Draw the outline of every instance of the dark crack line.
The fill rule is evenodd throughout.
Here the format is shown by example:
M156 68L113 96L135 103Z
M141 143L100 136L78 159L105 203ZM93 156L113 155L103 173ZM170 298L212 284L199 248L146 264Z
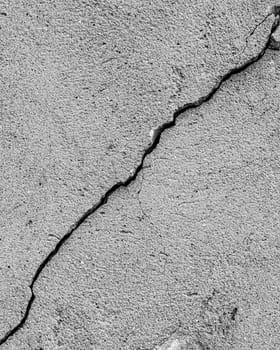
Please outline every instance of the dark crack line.
M273 14L276 16L278 16L280 12L280 6L278 5L276 5L272 7L270 12L258 23L255 26L250 32L245 39L246 43L246 47L248 45L248 41L250 37L254 35L256 31L267 19L269 17ZM271 39L273 39L272 37ZM271 48L270 46L269 48Z
M8 331L4 337L0 341L0 345L2 345L18 331L23 327L29 315L33 303L35 299L33 288L41 273L47 265L58 252L62 246L71 236L85 221L88 217L94 213L105 204L114 192L123 187L128 187L137 177L143 168L143 165L146 157L154 151L159 143L163 132L175 126L178 117L185 112L199 107L210 100L220 88L224 82L228 81L233 76L244 71L253 64L260 60L269 48L272 36L279 25L280 6L278 7L275 6L272 11L275 17L275 19L265 44L261 51L257 55L238 67L232 68L224 75L219 80L208 94L201 97L196 101L188 103L177 109L174 113L171 121L164 123L155 130L153 141L144 152L140 162L133 173L124 181L120 181L113 185L101 198L98 203L89 209L71 226L69 230L60 240L55 247L46 257L42 262L36 271L29 287L31 291L31 297L28 303L23 317L19 323L15 327Z
M262 21L261 21L257 24L256 25L247 36L245 40L246 40L246 46L248 46L248 41L251 36L253 36L256 31L267 19L271 14L272 13L268 13L263 19Z

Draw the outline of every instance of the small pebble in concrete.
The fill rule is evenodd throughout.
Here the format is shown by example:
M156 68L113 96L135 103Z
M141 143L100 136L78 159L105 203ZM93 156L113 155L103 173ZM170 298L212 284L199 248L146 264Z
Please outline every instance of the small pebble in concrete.
M165 343L161 346L156 348L155 350L182 350L184 349L180 346L182 345L180 341L178 339L174 339L171 341L169 341Z

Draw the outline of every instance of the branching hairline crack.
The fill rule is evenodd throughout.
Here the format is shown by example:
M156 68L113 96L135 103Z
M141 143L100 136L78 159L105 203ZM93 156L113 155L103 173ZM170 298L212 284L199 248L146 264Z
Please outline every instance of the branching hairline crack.
M58 252L62 246L85 221L90 216L94 213L101 207L106 204L111 195L119 189L130 185L137 177L143 168L146 157L154 151L159 143L163 132L175 126L177 118L183 113L189 110L192 110L199 107L210 100L225 82L235 75L242 72L252 65L260 60L269 48L272 36L279 25L280 6L274 6L274 7L271 13L275 15L275 19L265 44L258 54L241 65L231 69L219 79L209 93L195 101L186 104L180 107L174 112L171 120L162 124L154 132L153 139L142 155L140 162L133 173L129 175L127 179L116 183L100 198L99 202L89 209L72 225L68 231L57 243L55 247L45 258L39 266L34 275L30 285L31 295L24 314L20 322L15 327L8 331L2 339L0 339L0 345L2 345L18 331L22 328L27 320L33 303L35 299L33 288L41 273L47 265Z
M271 16L271 13L268 13L260 22L255 25L255 26L250 32L247 36L245 40L246 42L246 46L247 46L249 38L254 35L254 34L259 27L266 21L269 16Z

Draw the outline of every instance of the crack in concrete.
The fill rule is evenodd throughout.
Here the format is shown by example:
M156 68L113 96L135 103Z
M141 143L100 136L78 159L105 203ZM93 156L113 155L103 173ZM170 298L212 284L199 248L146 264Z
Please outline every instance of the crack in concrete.
M257 29L266 21L268 17L272 15L277 16L279 15L280 11L280 5L276 5L272 7L270 12L258 23L255 26L250 32L247 36L245 40L246 40L246 44L248 44L248 41L251 36L253 36Z
M247 36L245 40L246 42L245 48L246 47L248 46L248 42L250 37L253 36L256 31L267 19L271 14L272 13L268 13L259 23L255 25L255 26L250 32ZM272 11L274 12L274 8Z
M143 168L146 157L154 151L159 143L162 135L164 131L174 127L176 123L177 118L186 111L195 109L212 99L212 98L220 88L224 82L228 81L231 77L244 71L253 64L259 61L270 47L273 34L279 26L280 22L280 5L273 7L269 15L266 16L265 19L270 15L274 15L275 18L265 44L259 53L255 56L239 66L231 69L219 79L209 93L195 101L186 104L180 107L174 112L171 120L154 129L152 141L143 154L140 162L133 172L126 180L117 182L110 188L106 192L100 199L99 202L94 205L89 209L72 225L68 231L60 240L49 254L45 258L39 266L34 275L31 283L29 287L31 291L31 297L28 302L24 315L20 321L15 327L8 331L2 339L0 339L0 345L2 345L18 331L23 327L28 318L31 308L36 297L33 290L35 284L41 273L47 265L58 252L62 246L85 221L90 216L96 212L101 207L106 204L111 195L121 188L124 187L128 187L137 177Z

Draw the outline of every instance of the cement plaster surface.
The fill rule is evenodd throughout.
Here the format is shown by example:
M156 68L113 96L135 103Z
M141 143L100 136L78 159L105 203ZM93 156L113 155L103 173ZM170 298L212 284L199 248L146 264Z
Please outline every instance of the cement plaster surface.
M166 340L171 346L158 349L277 349L280 345L280 305L280 270L279 249L280 245L279 188L280 172L279 167L280 145L279 132L280 82L280 57L274 53L269 53L257 64L229 81L210 102L194 111L183 114L175 127L164 134L158 147L146 160L143 175L129 187L114 194L111 200L86 221L73 235L43 272L35 287L36 300L25 327L2 349L147 349L151 349Z
M157 346L193 349L277 349L279 345L278 271L279 181L279 59L277 53L268 52L258 63L225 84L209 103L192 112L183 114L175 127L164 133L157 148L146 160L142 172L131 186L119 191L78 229L43 271L34 288L36 299L24 327L3 345L2 349L152 349ZM151 142L150 130L170 119L177 108L206 94L226 71L250 59L263 47L274 19L271 15L260 26L256 27L268 13L268 1L218 2L158 2L11 1L1 3L2 58L1 65L1 215L0 337L16 325L24 314L30 295L29 285L39 264L71 226L90 207L115 183L126 178L137 165L145 149Z

